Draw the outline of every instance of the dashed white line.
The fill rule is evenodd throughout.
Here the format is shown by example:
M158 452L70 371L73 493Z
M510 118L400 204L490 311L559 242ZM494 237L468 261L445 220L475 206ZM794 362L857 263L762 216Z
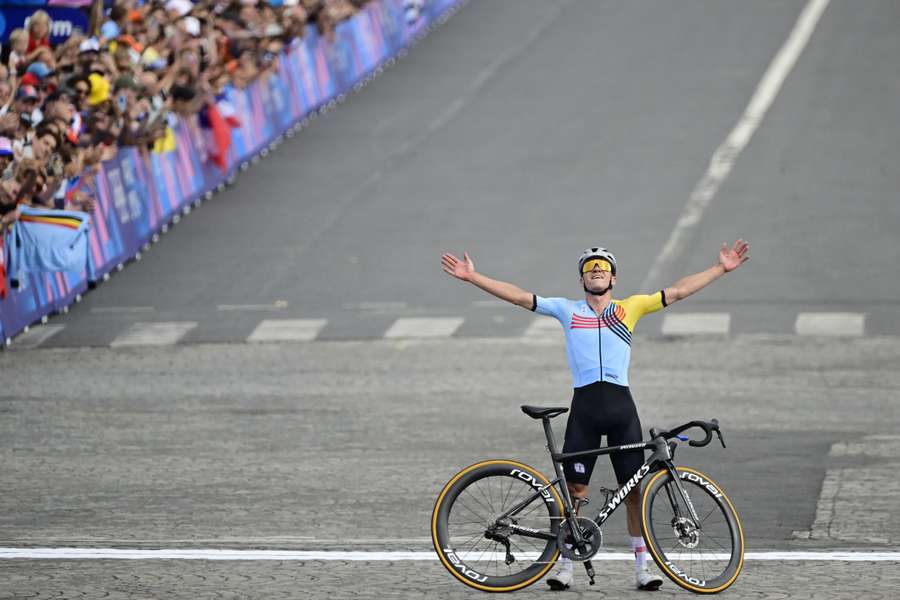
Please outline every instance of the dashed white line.
M288 307L288 303L282 300L271 304L223 304L217 305L216 309L219 311L264 311L284 309Z
M716 193L731 171L737 159L752 137L762 121L784 82L807 44L830 0L810 0L800 15L787 39L768 67L743 113L731 132L713 154L706 172L693 190L670 236L642 284L641 289L655 289L667 283L660 280L667 268L680 258L694 230L698 225Z
M728 334L730 330L730 313L695 312L693 313L675 313L663 315L662 334L667 335Z
M398 301L362 301L364 302L346 303L342 305L345 310L372 310L376 311L381 310L389 311L394 310L401 310L405 309L409 306L406 302Z
M90 312L94 314L123 314L146 313L151 313L155 311L155 307L151 306L124 306L120 307L112 306L106 307L91 307Z
M555 318L549 317L541 316L535 318L526 330L522 334L524 338L531 339L554 339L563 340L560 329L560 324Z
M15 344L12 346L13 350L28 349L32 349L39 346L49 339L65 329L65 325L49 324L32 327L29 331L18 336L15 340Z
M799 313L795 323L795 330L798 335L843 336L862 336L865 328L865 314L859 313L831 312L819 312L817 313Z
M144 346L159 346L174 345L190 331L196 327L198 323L182 321L183 322L136 322L127 330L112 341L110 347Z
M327 323L327 319L268 319L260 322L248 338L247 342L253 343L283 341L310 341L314 340Z
M389 339L404 338L426 338L449 337L462 325L465 319L458 317L437 317L433 318L403 318L397 319L385 333L384 337Z

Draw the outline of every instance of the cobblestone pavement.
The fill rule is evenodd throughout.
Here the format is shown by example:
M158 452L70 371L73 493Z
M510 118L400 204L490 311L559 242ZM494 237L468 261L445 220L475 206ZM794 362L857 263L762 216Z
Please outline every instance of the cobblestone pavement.
M520 404L567 405L569 383L561 344L456 339L435 341L319 342L314 344L200 345L163 349L37 350L0 355L3 378L0 402L0 547L243 548L318 550L428 550L430 513L438 489L460 467L487 457L516 457L548 471L539 425L519 412ZM873 538L866 516L869 496L822 483L864 467L856 482L897 462L897 443L900 340L893 338L846 340L839 356L821 339L742 337L727 339L642 339L632 365L633 391L645 425L672 426L692 418L720 418L729 448L680 446L675 459L710 472L730 494L742 516L750 549L804 550L838 548L897 550L890 542L900 538L888 498L878 498L880 538ZM41 560L0 560L0 597L242 598L391 597L472 597L435 562L396 563ZM736 597L850 597L854 581L872 598L896 595L897 563L751 563L729 595ZM603 562L603 573L615 573L613 589L579 583L579 595L629 597L629 565ZM603 527L608 546L621 549L626 543L621 510ZM847 515L853 515L865 528L842 526ZM597 475L603 482L610 465L600 462ZM54 364L54 377L47 377L46 364ZM819 504L821 492L834 508Z
M311 600L321 598L477 598L488 597L458 583L436 562L301 562L135 561L65 561L61 562L3 561L0 565L1 598L80 598L141 599L174 598L240 600L260 598ZM748 562L738 580L722 597L740 599L836 599L840 598L895 599L900 585L900 571L895 564L851 562ZM625 562L602 562L598 571L597 585L590 587L583 572L576 571L575 588L564 593L563 598L688 598L692 595L667 580L659 592L651 594L633 589L633 566ZM542 581L515 594L514 598L533 598L553 595Z

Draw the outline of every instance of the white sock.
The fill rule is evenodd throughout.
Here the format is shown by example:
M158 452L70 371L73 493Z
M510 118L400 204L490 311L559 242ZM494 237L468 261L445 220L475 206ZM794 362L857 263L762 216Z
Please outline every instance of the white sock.
M631 546L635 556L635 565L636 571L641 571L647 563L649 557L647 551L645 542L642 537L631 537Z

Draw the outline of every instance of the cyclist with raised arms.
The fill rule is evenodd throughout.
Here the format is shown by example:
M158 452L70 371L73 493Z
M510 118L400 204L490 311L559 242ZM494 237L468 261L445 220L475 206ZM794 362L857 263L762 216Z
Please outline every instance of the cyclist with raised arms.
M476 271L474 263L466 252L462 260L449 253L442 254L443 271L501 299L543 315L556 317L565 331L567 355L575 388L565 434L563 453L584 451L599 447L603 435L607 436L608 446L642 442L641 424L628 386L628 373L632 333L637 322L643 315L657 311L695 293L748 260L749 243L739 238L730 249L727 244L722 244L716 264L705 270L683 278L672 285L652 294L633 295L621 300L612 299L612 290L616 283L617 263L612 253L602 247L587 248L577 262L585 299L577 301L561 298L544 298L511 284L489 278ZM663 580L649 571L649 558L640 528L640 486L636 486L625 500L629 533L636 561L636 587L642 590L657 590ZM569 491L577 505L587 497L589 483L596 458L565 462L564 468ZM641 467L644 459L643 450L610 455L619 486ZM553 590L569 589L573 579L572 560L561 558L557 570L546 580Z

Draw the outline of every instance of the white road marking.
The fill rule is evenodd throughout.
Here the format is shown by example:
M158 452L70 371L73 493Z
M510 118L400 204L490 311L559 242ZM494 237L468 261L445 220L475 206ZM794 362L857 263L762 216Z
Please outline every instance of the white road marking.
M252 343L282 341L310 341L314 340L327 323L327 319L269 319L261 321L246 341Z
M533 339L552 339L561 341L564 339L559 321L552 317L540 316L535 318L526 330L522 334L524 338Z
M111 306L107 307L94 307L90 309L90 312L94 314L121 314L144 313L150 313L155 311L154 306L130 306L120 307Z
M11 349L16 350L32 349L39 346L53 336L65 329L65 325L51 324L46 324L33 327L27 332L22 334L15 338L15 341Z
M0 559L42 559L46 560L79 559L174 560L291 561L438 561L435 551L416 552L312 551L215 549L152 549L88 548L7 548L0 548ZM744 560L757 561L811 561L900 562L900 552L879 551L841 552L747 552ZM598 561L633 561L633 552L600 552L591 560ZM504 555L497 553L486 554L478 553L481 560L502 560ZM722 560L725 555L709 554L702 560ZM537 556L526 553L520 558L533 560Z
M730 330L730 313L696 312L694 313L673 313L664 315L664 320L662 326L662 334L667 335L719 334L728 334Z
M174 345L186 334L197 326L196 322L183 321L179 322L136 322L127 330L112 341L110 347L142 346L157 346Z
M219 311L257 311L280 310L288 307L288 303L285 301L278 301L271 304L223 304L217 305L216 309Z
M449 337L462 325L465 319L457 317L439 317L435 318L401 318L396 320L384 334L384 338L426 338Z
M844 336L862 336L864 332L865 314L861 313L827 312L798 314L795 324L795 330L798 335Z
M705 211L732 169L737 159L752 137L762 121L788 75L806 46L830 0L809 0L796 22L787 39L768 67L746 108L735 126L723 143L714 152L706 172L693 190L670 236L642 284L641 289L655 289L667 283L659 281L668 268L680 259L694 231L701 221Z
M345 303L341 306L346 310L371 310L375 311L382 310L388 311L405 309L409 306L406 302L398 301L362 301L364 302Z

